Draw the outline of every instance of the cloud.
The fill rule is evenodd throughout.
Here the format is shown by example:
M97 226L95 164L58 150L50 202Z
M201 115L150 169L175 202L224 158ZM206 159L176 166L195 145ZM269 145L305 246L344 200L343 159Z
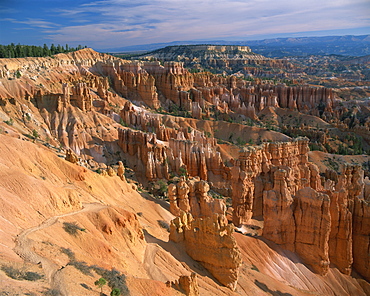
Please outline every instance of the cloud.
M43 33L55 43L78 42L99 48L172 41L177 40L212 39L247 39L253 36L313 31L347 29L370 26L370 7L369 0L310 0L283 0L279 1L267 0L169 0L138 0L134 2L126 0L97 0L77 6L66 5L53 8L48 12L58 16L59 25L45 18L30 18L23 20L12 21L44 29Z
M60 25L50 22L39 19L35 19L29 18L25 20L19 20L8 18L9 19L4 19L13 23L26 24L33 27L44 28L53 28L58 26Z

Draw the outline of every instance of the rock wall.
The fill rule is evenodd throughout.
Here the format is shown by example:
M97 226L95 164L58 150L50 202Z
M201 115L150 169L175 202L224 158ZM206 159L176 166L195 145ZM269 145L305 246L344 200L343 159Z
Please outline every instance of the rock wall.
M311 187L305 187L299 190L294 194L289 190L287 172L281 169L274 172L274 186L272 190L264 191L264 210L263 214L264 220L263 236L288 249L299 254L305 262L310 265L314 271L323 275L327 273L330 263L334 263L343 274L350 274L353 267L368 280L369 276L367 253L369 246L369 217L368 204L369 196L364 195L363 172L359 166L353 165L344 165L340 174L337 174L333 171L325 175L331 179L323 177L324 186L315 186L315 182L306 183Z
M353 221L353 267L368 281L370 281L370 258L369 254L370 244L370 200L367 196L367 200L363 199L355 199L355 204L354 208Z
M329 238L331 226L330 205L330 200L328 195L319 192L309 187L305 187L297 192L296 197L296 206L294 210L295 230L296 235L294 244L296 252L302 257L304 261L311 265L315 272L325 275L328 271L330 262L329 257Z

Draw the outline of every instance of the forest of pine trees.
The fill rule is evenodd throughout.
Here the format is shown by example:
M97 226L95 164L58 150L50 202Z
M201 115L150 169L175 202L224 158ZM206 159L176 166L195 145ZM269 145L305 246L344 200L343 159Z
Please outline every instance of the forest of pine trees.
M50 49L45 43L44 46L24 45L12 43L8 45L0 45L0 58L11 58L34 57L42 57L49 56L60 53L64 53L71 52L82 49L88 46L81 47L83 46L79 45L75 48L73 47L69 47L67 43L64 47L59 44L56 46L53 44L51 44Z

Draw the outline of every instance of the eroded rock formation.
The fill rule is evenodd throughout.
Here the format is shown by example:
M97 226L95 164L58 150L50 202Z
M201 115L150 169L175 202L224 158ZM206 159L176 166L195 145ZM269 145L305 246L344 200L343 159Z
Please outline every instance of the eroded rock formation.
M194 218L201 217L209 217L216 213L219 214L225 214L226 210L226 206L224 201L220 199L215 199L208 195L208 191L210 190L209 184L205 181L201 180L197 177L191 178L185 181L185 177L181 177L180 181L176 184L170 184L168 187L168 194L170 202L170 210L172 214L179 216L181 211L188 213L191 213Z
M317 272L321 274L327 273L330 262L335 264L344 274L351 274L352 266L361 273L364 277L368 278L368 261L364 261L366 250L369 246L369 233L364 227L369 221L368 203L363 191L363 173L360 166L344 165L339 177L333 170L326 175L332 179L326 179L324 186L313 186L317 183L310 182L311 187L306 187L299 190L293 195L288 190L286 172L282 170L276 171L274 175L274 189L264 192L264 225L263 236L298 254Z
M238 278L238 271L241 264L241 256L235 240L232 235L233 231L233 225L229 224L224 215L215 214L211 217L201 218L194 219L191 214L187 214L181 211L180 216L171 221L170 230L170 239L176 242L181 242L185 245L186 251L195 261L200 261L203 266L208 269L215 278L222 284L235 291Z
M192 272L190 276L180 276L178 280L171 282L168 281L166 284L168 286L176 289L180 291L185 293L185 295L190 296L200 296L196 273Z
M307 263L311 265L315 272L322 274L327 274L329 267L329 237L331 228L330 201L328 195L319 192L309 187L305 187L297 192L296 197L296 206L294 210L295 232L294 251L298 253Z

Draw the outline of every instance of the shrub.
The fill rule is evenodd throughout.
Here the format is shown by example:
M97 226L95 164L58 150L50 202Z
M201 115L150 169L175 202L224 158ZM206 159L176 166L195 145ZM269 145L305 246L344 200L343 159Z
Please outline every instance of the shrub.
M165 192L166 194L168 190L168 186L167 183L163 180L158 180L157 184L159 185L159 191L161 196L165 195Z
M72 260L74 261L71 261L67 264L73 266L84 274L90 276L92 276L91 269L92 269L89 265L85 264L87 263L82 261L78 261Z
M166 230L168 231L166 232L170 232L170 227L168 223L169 222L167 222L163 220L157 220L158 225L162 228Z
M60 296L61 294L61 292L59 290L55 289L50 289L46 291L45 290L44 295L51 296Z
M256 271L259 272L259 270L253 263L251 269Z
M120 289L116 288L113 288L110 294L110 296L120 296L121 294L121 293Z
M36 139L37 138L39 138L39 134L37 130L34 129L32 132L32 136Z
M3 122L10 126L12 126L14 122L12 118L11 118L8 120L7 120Z
M85 229L80 227L76 222L64 222L63 225L63 229L68 233L74 236L76 236L78 233L78 231L85 231Z
M236 139L236 141L238 146L245 146L246 145L246 141L245 141L239 137Z
M67 255L70 260L75 260L75 256L74 252L70 249L69 248L65 248L61 247L61 252Z
M26 272L22 270L14 268L15 267L3 265L1 268L5 273L7 276L11 278L16 280L20 280L35 281L39 280L43 278L43 275L41 275L35 272L26 271L28 272Z
M25 280L30 281L35 281L39 280L43 278L43 276L35 272L26 272L23 277Z
M186 178L187 174L187 169L185 167L181 167L179 168L180 176L185 176Z

